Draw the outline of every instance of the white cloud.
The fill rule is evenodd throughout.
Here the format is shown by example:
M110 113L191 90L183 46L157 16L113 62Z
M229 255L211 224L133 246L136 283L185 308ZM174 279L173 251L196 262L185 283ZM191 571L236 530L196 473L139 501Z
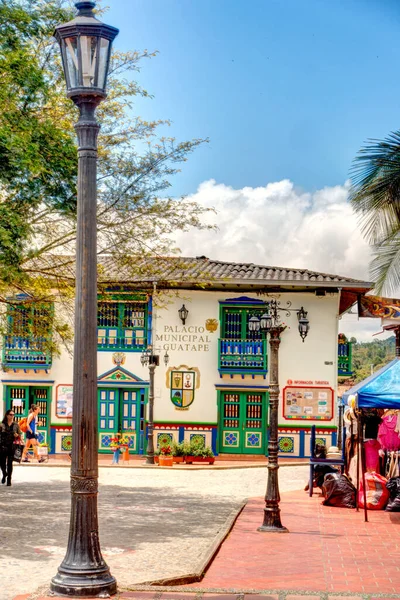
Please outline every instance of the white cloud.
M299 191L290 180L269 183L265 187L234 189L229 186L210 180L201 184L191 199L206 207L214 207L217 215L208 215L209 222L218 225L218 231L192 231L186 234L179 234L176 239L183 255L193 256L204 255L217 260L237 262L252 262L264 265L303 268L368 280L369 273L370 249L362 237L356 218L348 202L348 184L320 189L313 193ZM346 335L353 335L361 340L371 340L371 334L381 329L379 319L363 319L358 322L356 317L346 317L341 321L340 328Z
M314 270L368 279L368 266L370 258L370 250L360 233L356 218L347 200L348 185L323 188L313 193L298 191L290 180L268 183L265 187L236 189L210 180L201 184L191 198L204 206L216 208L217 214L208 216L209 221L218 225L218 231L197 231L179 235L177 241L184 255L205 255L218 260L249 262L286 267L301 267Z

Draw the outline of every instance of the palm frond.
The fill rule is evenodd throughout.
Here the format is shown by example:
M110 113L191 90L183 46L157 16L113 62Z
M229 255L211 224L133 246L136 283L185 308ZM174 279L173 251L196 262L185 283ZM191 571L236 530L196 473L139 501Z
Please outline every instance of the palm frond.
M398 295L400 288L400 236L398 233L380 244L374 247L373 255L374 257L371 263L371 273L372 279L376 282L374 290L377 294L394 295Z
M350 192L350 201L356 212L360 214L362 230L366 238L373 244L381 244L386 238L391 238L400 231L400 130L392 133L384 140L371 140L366 146L361 149L355 159L350 173L352 185Z

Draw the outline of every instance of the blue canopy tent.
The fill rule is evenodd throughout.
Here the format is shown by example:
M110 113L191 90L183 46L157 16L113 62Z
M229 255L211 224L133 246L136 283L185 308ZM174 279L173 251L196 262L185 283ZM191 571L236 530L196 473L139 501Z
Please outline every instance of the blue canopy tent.
M370 376L354 386L343 394L342 399L343 404L347 404L349 396L356 395L356 406L360 408L387 408L400 409L400 358L395 358L389 363Z

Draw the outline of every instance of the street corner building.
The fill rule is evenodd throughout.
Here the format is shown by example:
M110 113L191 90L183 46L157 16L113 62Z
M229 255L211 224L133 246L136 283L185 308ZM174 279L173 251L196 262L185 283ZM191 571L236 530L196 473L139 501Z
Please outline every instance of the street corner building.
M141 358L146 349L169 356L168 366L161 360L155 371L154 396L154 428L156 445L200 438L220 457L267 455L269 416L269 352L266 334L251 327L251 318L260 319L272 299L278 305L283 328L279 353L279 455L288 459L309 456L311 426L315 425L318 439L327 446L336 445L337 376L351 374L351 344L338 335L338 318L372 287L368 282L305 270L216 261L202 256L195 258L172 258L154 259L148 274L130 277L114 267L111 259L102 259L102 290L98 298L98 453L112 453L112 439L118 432L129 438L130 454L146 454L149 384L149 372ZM44 338L51 335L51 320L59 304L35 305L22 295L8 305L7 332L3 339L2 380L2 409L14 408L17 420L27 415L31 403L39 406L39 442L49 444L51 454L69 453L72 446L73 383L73 359L65 349L58 357L51 355ZM305 341L298 333L299 308L307 312L310 327ZM48 323L48 330L43 332L43 323Z

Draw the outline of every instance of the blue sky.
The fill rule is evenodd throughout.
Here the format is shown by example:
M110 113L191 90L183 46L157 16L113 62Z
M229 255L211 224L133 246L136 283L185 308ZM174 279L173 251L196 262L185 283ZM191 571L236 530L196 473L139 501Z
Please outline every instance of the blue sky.
M195 152L174 180L173 195L189 194L193 200L217 210L214 222L219 231L196 231L177 235L176 242L184 254L191 256L205 254L214 259L301 268L350 276L369 281L370 249L361 235L358 222L349 205L347 180L353 158L367 138L381 138L400 127L400 6L397 0L107 0L110 8L105 20L121 29L116 44L122 50L159 50L158 57L144 63L137 79L155 98L151 100L139 99L134 109L144 119L172 119L173 125L166 133L179 139L209 138L210 142ZM380 328L379 320L345 317L340 328L347 334L366 340Z
M310 191L345 182L353 156L367 138L382 137L399 125L400 103L400 34L400 9L395 0L110 0L107 21L121 29L117 44L119 48L159 50L158 58L143 63L138 80L156 98L138 102L137 111L144 118L169 118L174 122L171 131L177 138L208 137L211 144L198 151L175 182L174 191L178 193L192 193L202 181L212 178L238 188L263 185L267 182L289 178L297 186Z

